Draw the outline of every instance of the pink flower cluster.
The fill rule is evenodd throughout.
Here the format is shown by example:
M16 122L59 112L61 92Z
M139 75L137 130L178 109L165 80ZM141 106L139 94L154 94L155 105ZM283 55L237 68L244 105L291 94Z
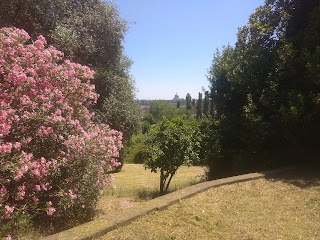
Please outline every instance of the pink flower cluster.
M5 209L4 213L1 218L4 219L9 219L12 215L14 211L14 207L11 207L7 205L4 205L4 209ZM1 208L2 204L0 204L0 206Z
M5 219L12 217L15 208L31 214L38 214L43 212L50 216L58 214L63 202L69 205L74 205L78 201L83 205L83 199L86 188L94 188L98 191L106 184L110 184L110 176L106 175L107 171L119 165L116 159L122 146L122 133L111 129L105 125L97 125L92 122L93 113L88 110L88 106L97 101L98 96L94 91L94 85L90 83L95 73L87 67L63 59L63 53L51 46L47 47L45 38L41 36L31 44L29 35L23 30L12 28L1 28L0 33L0 167L0 218ZM50 204L46 204L49 198Z

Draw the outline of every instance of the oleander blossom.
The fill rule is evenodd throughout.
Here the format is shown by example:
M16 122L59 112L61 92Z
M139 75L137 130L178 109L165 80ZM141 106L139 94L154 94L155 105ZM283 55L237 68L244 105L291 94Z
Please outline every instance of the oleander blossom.
M56 209L54 208L49 208L47 211L47 215L50 216L52 216L56 211Z
M0 219L9 219L18 214L42 215L52 217L58 217L69 216L70 211L78 211L84 206L92 206L96 203L99 193L104 186L110 184L113 178L106 173L121 164L117 161L122 144L122 133L111 129L106 125L93 123L92 118L93 114L89 111L88 107L97 101L99 95L94 92L94 85L90 83L95 73L87 67L64 59L63 54L52 46L48 46L44 37L40 36L34 41L30 41L30 36L23 30L15 28L1 28L0 33L0 166ZM49 208L46 202L50 202Z

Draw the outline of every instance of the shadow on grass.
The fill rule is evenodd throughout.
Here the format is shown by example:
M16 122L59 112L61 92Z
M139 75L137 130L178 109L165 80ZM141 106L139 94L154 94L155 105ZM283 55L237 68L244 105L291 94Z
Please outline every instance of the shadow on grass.
M165 195L171 193L186 187L190 186L206 181L206 177L204 176L196 176L198 177L189 180L183 183L175 184L171 184L167 192L162 195ZM150 200L158 197L161 196L159 189L151 188L141 188L143 189L139 189L137 193L137 196L139 200Z
M139 189L137 193L137 197L141 200L148 200L153 199L160 196L159 191L158 189Z
M294 167L287 172L279 174L275 173L276 174L268 174L266 175L266 179L270 181L279 181L294 185L300 188L306 188L315 187L320 185L320 164L314 164L306 166L298 165Z

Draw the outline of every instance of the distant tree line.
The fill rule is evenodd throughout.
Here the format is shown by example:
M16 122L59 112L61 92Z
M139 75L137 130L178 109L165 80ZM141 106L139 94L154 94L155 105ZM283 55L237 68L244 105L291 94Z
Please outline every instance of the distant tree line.
M182 164L190 164L190 158L193 164L203 164L209 166L208 177L212 179L241 173L273 168L296 163L308 164L313 161L318 162L319 156L318 137L320 133L320 0L267 0L264 5L260 7L250 16L248 24L239 29L235 46L228 45L215 52L212 64L208 71L207 78L210 84L210 90L199 94L198 99L193 99L189 93L186 96L185 117L177 116L160 121L161 114L147 132L145 143L151 141L156 148L144 148L146 167L154 171L158 170L162 173L166 169L174 169ZM173 152L178 154L179 142L186 139L185 135L175 133L180 127L182 122L193 129L188 137L196 144L189 145L189 152L184 156L189 160L182 163L174 160ZM169 144L161 132L166 132L168 139L175 139ZM165 177L160 175L161 180Z

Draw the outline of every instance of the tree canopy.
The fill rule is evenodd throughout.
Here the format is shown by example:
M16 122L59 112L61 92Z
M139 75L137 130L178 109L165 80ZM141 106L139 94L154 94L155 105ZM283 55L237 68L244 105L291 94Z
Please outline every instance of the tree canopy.
M160 172L160 193L161 195L167 192L170 183L172 178L176 173L179 167L183 165L189 165L199 160L200 136L198 129L193 121L189 121L185 118L181 117L177 117L170 120L165 118L160 122L152 127L147 137L146 141L149 147L146 150L146 158L145 167L153 172Z
M37 0L12 0L12 1L0 1L0 27L4 27L12 26L25 29L33 38L41 34L47 39L48 43L53 45L65 53L65 57L74 61L91 67L96 72L94 82L96 87L96 91L100 96L96 104L93 108L96 112L96 120L109 124L113 128L123 131L126 138L130 137L138 126L138 109L134 103L134 97L135 93L134 82L129 72L131 61L125 56L123 46L123 39L128 27L127 22L120 17L117 5L111 2L105 2L101 0L70 0L66 1L62 0L49 0L45 1Z
M320 27L319 0L267 0L264 5L260 7L250 16L248 24L239 29L235 46L226 46L220 51L216 52L207 76L211 86L211 97L213 104L213 117L220 122L219 129L221 136L221 148L223 161L229 161L229 171L240 166L248 170L257 166L268 165L280 165L286 162L315 157L318 151L316 145L320 130L319 126L320 112L319 106L320 74Z

